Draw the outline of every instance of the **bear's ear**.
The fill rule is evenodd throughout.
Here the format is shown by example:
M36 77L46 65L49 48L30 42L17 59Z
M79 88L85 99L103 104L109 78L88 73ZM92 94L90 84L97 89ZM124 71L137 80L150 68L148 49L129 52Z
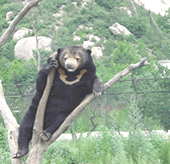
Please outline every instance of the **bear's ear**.
M91 50L88 49L87 52L90 56L91 54Z
M64 49L65 48L59 48L58 50L58 54L62 52Z

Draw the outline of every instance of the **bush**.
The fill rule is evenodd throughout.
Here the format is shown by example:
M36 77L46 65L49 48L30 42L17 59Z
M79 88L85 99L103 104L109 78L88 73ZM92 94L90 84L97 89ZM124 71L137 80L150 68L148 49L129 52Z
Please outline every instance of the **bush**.
M147 18L143 17L145 18L141 17L137 17L133 16L134 17L129 17L129 19L125 18L126 19L122 20L122 25L123 25L132 33L138 38L139 38L146 34L147 27L147 23L145 22L147 22Z
M105 128L102 125L101 129L103 130L101 136L97 137L90 138L90 137L85 138L81 137L78 141L59 141L51 145L46 153L44 158L42 164L58 164L77 163L81 163L106 164L110 163L115 164L132 164L136 163L140 164L153 163L158 164L160 160L159 159L163 162L167 161L169 164L169 152L168 154L169 146L169 140L167 145L164 145L167 143L161 135L156 134L152 133L147 137L145 135L143 132L136 130L135 133L131 134L129 137L125 138L121 136L116 134L113 130ZM150 137L150 140L147 139ZM161 151L162 149L163 147L163 151Z
M112 9L113 10L115 6L117 6L121 4L123 2L118 1L120 0L115 0L114 2L111 0L95 0L96 3L102 7L104 7L111 10Z
M11 163L10 152L8 144L8 140L7 131L1 123L0 125L0 163L4 163L6 164Z
M11 41L7 41L6 44L3 45L0 49L0 55L7 58L9 61L13 61L14 59L14 48L16 43L17 42L13 40Z

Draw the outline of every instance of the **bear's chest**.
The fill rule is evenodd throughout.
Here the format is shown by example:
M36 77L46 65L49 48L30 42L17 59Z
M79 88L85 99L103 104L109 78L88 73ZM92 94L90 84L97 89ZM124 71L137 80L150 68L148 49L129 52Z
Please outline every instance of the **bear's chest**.
M67 73L63 72L65 71L59 68L57 74L58 80L64 85L70 85L71 86L75 84L80 83L81 80L82 82L83 76L87 71L86 69L81 70L79 74L75 75L71 75L71 73L69 76L65 74Z
M54 78L53 85L51 89L51 95L55 96L56 97L74 97L74 95L76 95L81 92L82 88L83 90L87 90L88 89L86 84L89 82L89 79L84 78L83 74L84 75L87 71L86 69L83 70L78 74L74 76L70 76L66 75L64 71L62 69L58 69L57 71L56 69L56 73Z

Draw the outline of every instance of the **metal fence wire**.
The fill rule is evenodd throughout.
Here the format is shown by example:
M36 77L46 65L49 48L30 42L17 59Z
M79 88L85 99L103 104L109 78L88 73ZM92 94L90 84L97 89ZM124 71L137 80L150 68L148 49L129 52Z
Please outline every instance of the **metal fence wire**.
M110 88L106 91L104 93L101 97L97 99L90 104L90 108L100 111L100 114L106 114L115 109L124 109L130 102L133 95L137 99L141 99L148 95L152 97L156 93L166 94L170 95L170 78L156 78L136 79L132 79L134 78L127 80L120 80ZM36 84L33 83L29 84L11 84L3 85L4 92L6 100L10 108L17 116L22 118L23 114L27 111L30 104L35 91L35 85Z

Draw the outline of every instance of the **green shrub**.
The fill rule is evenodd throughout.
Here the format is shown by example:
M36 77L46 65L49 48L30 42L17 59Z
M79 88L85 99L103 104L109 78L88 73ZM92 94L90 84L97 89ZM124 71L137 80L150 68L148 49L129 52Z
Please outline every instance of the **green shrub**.
M9 61L13 61L14 59L14 46L15 48L16 41L12 40L13 41L7 41L0 49L0 55L7 58Z
M146 34L147 26L146 21L147 23L147 18L143 17L145 18L141 17L137 17L133 16L134 17L129 17L129 19L125 18L126 19L122 20L122 25L123 25L132 33L138 38L139 38Z
M2 163L6 164L11 163L10 152L8 144L8 140L7 131L1 123L0 125L0 163Z
M170 163L170 141L168 140L169 141L164 141L162 145L162 148L160 152L160 156L161 162L166 164Z

